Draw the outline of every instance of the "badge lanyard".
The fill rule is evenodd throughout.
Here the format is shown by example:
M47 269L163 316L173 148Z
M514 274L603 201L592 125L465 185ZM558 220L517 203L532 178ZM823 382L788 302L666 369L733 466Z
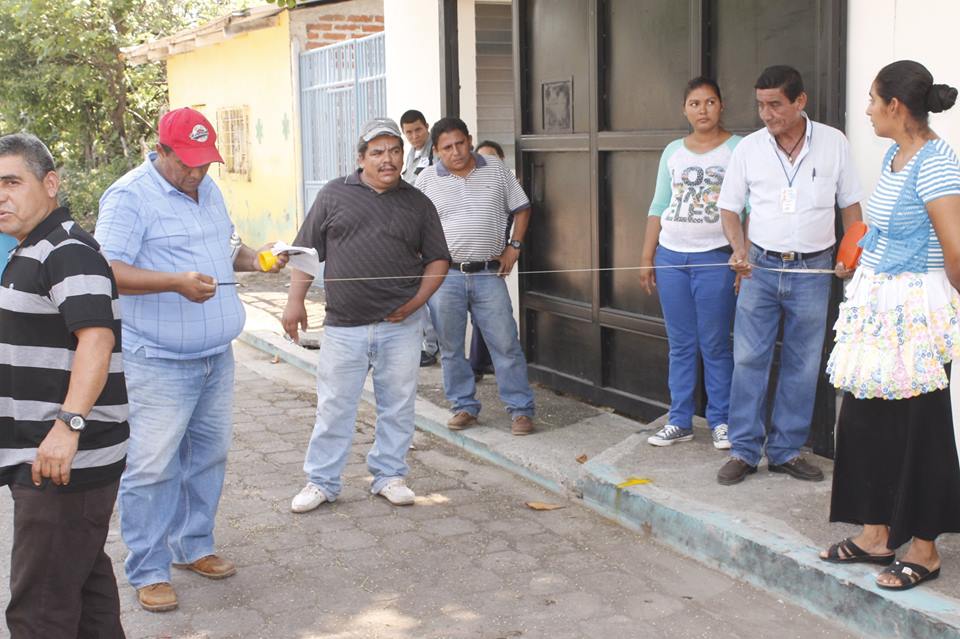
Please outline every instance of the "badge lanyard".
M788 171L776 149L774 151L782 170L788 185L786 188L782 188L780 194L780 204L782 213L795 213L797 204L797 189L792 186L796 178L804 161L809 154L809 143L812 138L812 129L809 141L808 139L807 152L798 162L792 176L790 176Z

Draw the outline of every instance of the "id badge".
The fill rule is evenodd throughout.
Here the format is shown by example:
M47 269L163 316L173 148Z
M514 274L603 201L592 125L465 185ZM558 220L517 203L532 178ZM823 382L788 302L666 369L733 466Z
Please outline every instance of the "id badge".
M782 213L795 213L797 209L797 189L794 187L785 187L781 189L780 196L780 202Z

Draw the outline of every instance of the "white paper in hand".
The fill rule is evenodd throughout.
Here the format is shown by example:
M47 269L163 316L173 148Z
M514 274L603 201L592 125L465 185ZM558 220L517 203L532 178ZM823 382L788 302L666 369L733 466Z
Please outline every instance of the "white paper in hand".
M275 256L284 253L288 255L289 259L287 266L304 272L316 278L321 274L321 267L317 252L315 248L288 245L281 241L279 241L274 244L271 251Z

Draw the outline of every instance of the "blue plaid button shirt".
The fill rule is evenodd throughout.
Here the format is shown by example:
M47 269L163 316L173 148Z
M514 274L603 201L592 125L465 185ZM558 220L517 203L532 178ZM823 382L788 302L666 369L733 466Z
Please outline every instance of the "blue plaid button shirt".
M199 187L199 203L179 191L164 179L152 164L157 154L150 153L148 160L110 186L101 198L95 235L109 261L117 260L141 269L164 272L195 271L212 276L218 282L235 282L231 256L230 238L234 228L219 189L209 176L205 176ZM202 303L195 303L174 292L139 295L120 295L124 349L135 352L142 349L147 357L174 359L195 359L224 352L243 329L245 314L235 286L218 287L214 297Z

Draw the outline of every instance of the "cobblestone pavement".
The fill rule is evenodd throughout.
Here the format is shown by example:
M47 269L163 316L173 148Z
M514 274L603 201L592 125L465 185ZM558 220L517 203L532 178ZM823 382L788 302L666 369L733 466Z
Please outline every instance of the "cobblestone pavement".
M177 611L160 614L142 612L122 575L123 546L114 521L107 547L119 578L125 628L129 638L207 638L246 637L314 639L550 638L771 637L852 637L830 623L666 549L538 487L419 432L410 456L410 484L419 495L416 505L399 509L368 493L369 476L363 458L372 440L373 409L362 405L355 442L346 470L344 491L339 501L302 516L289 513L290 498L303 486L302 460L314 413L313 381L304 373L237 344L236 427L217 531L219 551L239 564L237 576L218 582L176 570L172 580L182 603ZM12 507L5 490L0 505L5 546L0 549L1 606L6 606ZM562 505L557 511L533 511L524 503L533 500Z

